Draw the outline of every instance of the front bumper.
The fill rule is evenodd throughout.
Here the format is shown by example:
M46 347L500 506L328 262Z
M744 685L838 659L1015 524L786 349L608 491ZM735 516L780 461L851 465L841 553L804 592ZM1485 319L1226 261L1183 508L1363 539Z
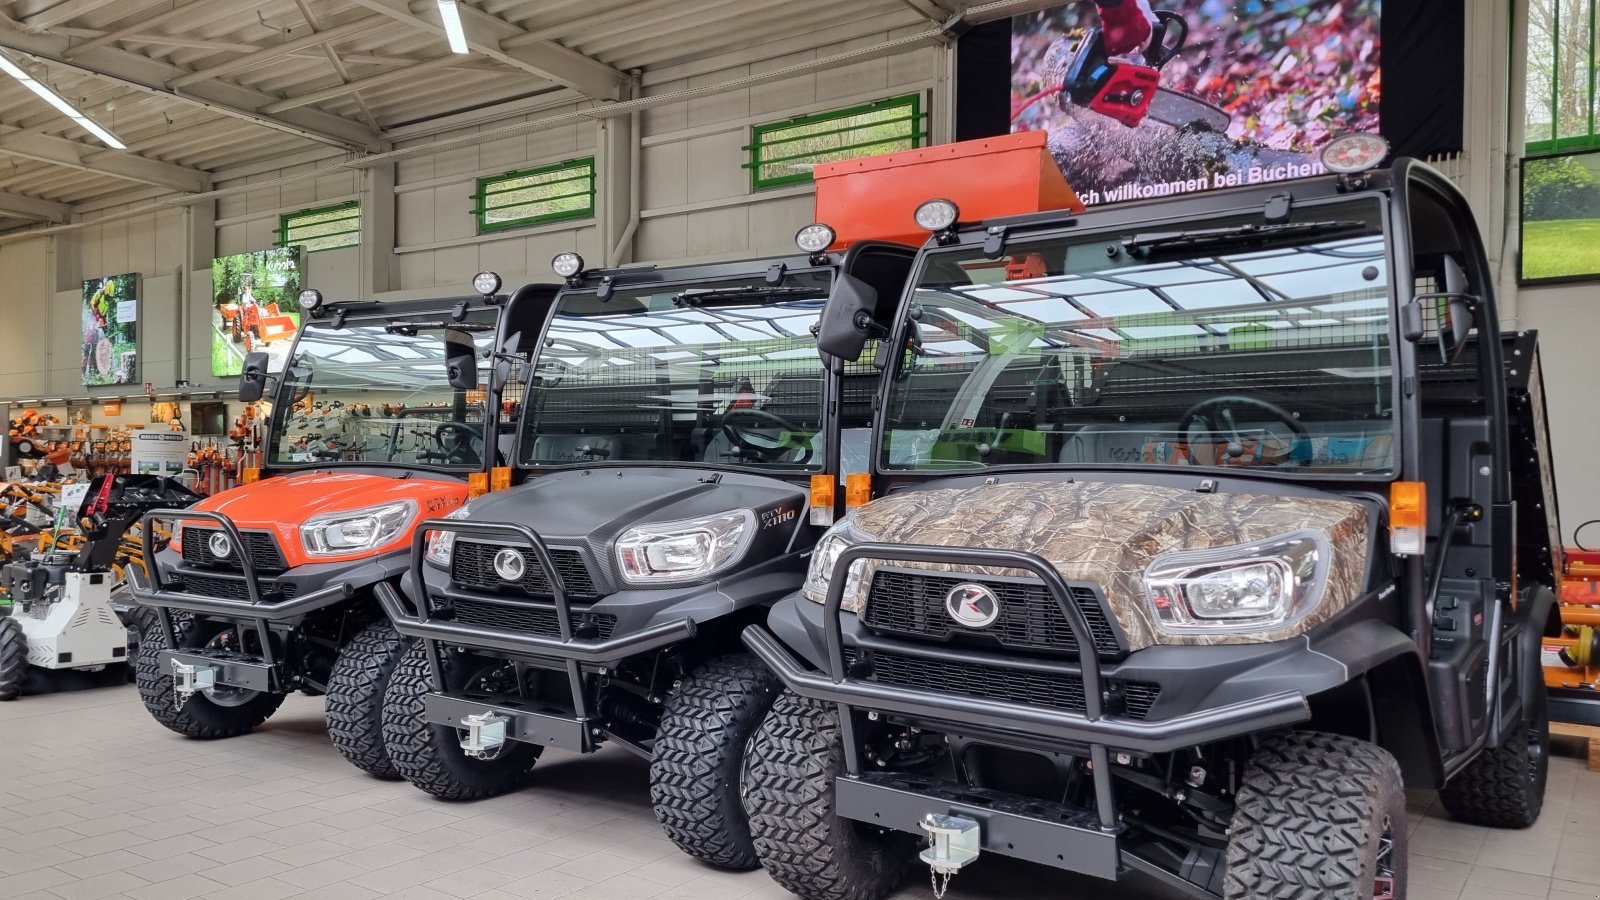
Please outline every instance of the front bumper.
M835 781L836 811L845 818L920 835L927 816L951 816L978 822L982 849L1111 880L1133 868L1196 896L1212 896L1210 872L1174 873L1140 855L1117 806L1112 759L1126 766L1126 755L1160 754L1309 720L1311 686L1345 681L1344 667L1330 657L1310 652L1305 639L1252 647L1151 647L1114 662L1101 660L1087 620L1053 565L1032 554L996 550L865 543L846 548L837 560L824 605L795 595L779 603L769 615L769 629L754 625L744 631L743 642L797 694L840 707L846 773ZM1020 570L1036 578L1059 607L1079 649L1056 660L968 652L944 645L873 635L855 615L841 614L846 571L862 558L909 564L950 563L963 567ZM1085 806L1053 803L937 779L869 770L854 736L860 720L884 719L995 746L1088 757L1094 802ZM980 664L992 671L1045 671L1082 680L1081 708L1075 710L983 695L954 676L915 685L880 682L875 676L881 652L921 658L935 669ZM1148 709L1135 714L1117 700L1121 684L1147 680L1173 688Z

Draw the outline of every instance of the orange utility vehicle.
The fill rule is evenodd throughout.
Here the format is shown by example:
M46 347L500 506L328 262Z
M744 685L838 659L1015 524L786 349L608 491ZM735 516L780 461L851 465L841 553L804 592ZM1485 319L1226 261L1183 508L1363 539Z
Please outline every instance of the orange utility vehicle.
M290 691L325 695L333 743L359 768L383 777L395 774L382 745L377 716L385 686L408 642L391 628L371 594L375 585L395 580L405 571L415 523L460 508L474 491L485 487L500 451L498 400L555 294L552 287L527 284L508 297L499 294L499 277L487 272L473 280L479 295L460 299L325 305L315 290L300 295L307 318L283 372L269 377L264 351L246 356L239 398L249 403L268 395L273 402L262 478L210 497L191 509L154 511L144 518L146 534L160 521L177 523L168 549L146 555L146 565L131 578L142 639L135 663L140 697L156 720L187 737L220 738L246 733L272 714Z

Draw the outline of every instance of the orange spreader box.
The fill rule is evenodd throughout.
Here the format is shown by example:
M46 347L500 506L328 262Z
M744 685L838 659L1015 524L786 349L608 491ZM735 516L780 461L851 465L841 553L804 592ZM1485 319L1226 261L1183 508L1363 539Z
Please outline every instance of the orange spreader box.
M916 208L930 199L949 199L959 207L964 222L1050 210L1082 211L1086 207L1067 183L1047 147L1047 135L1040 130L978 140L938 145L866 158L818 165L814 170L816 221L831 226L839 237L830 249L839 250L861 240L878 239L919 246L930 236L913 220Z

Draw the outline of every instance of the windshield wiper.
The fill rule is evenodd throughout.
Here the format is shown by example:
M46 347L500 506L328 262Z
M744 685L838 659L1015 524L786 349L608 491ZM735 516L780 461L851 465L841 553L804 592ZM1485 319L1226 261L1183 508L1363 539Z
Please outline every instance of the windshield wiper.
M433 322L394 322L385 326L385 331L390 334L398 334L410 337L415 336L422 330L440 330L447 329L470 333L477 333L493 331L494 326L486 323L472 323L435 321Z
M1270 225L1249 224L1226 228L1165 232L1139 233L1123 237L1121 244L1131 254L1155 248L1189 248L1213 244L1247 243L1300 235L1333 233L1368 227L1367 223L1353 220L1334 220Z

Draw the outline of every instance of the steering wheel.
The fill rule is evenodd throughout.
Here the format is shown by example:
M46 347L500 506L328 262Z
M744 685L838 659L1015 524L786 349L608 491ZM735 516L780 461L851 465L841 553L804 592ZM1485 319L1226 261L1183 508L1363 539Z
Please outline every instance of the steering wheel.
M1243 440L1233 411L1240 407L1252 408L1269 416L1272 420L1283 423L1297 441L1308 438L1308 433L1304 425L1289 412L1276 404L1259 398L1243 395L1222 395L1196 403L1182 414L1177 425L1177 433L1186 441L1190 430L1197 421L1204 422L1207 434L1224 436L1227 440L1229 458L1238 458L1243 452Z
M446 463L462 465L481 465L481 458L473 446L473 442L482 439L481 431L471 426L457 422L442 422L436 427L434 436L441 450L434 455ZM456 441L454 448L445 449L444 437L447 433L455 435Z
M803 456L795 462L802 464L808 462L812 454L812 449L809 443L801 445L789 443L781 439L772 439L754 432L758 428L778 429L791 432L803 432L801 428L783 417L765 410L749 407L729 409L721 418L719 425L722 431L734 445L766 462L774 462L785 453L798 448L803 450ZM748 425L743 428L733 423L736 418L754 420L756 424Z

